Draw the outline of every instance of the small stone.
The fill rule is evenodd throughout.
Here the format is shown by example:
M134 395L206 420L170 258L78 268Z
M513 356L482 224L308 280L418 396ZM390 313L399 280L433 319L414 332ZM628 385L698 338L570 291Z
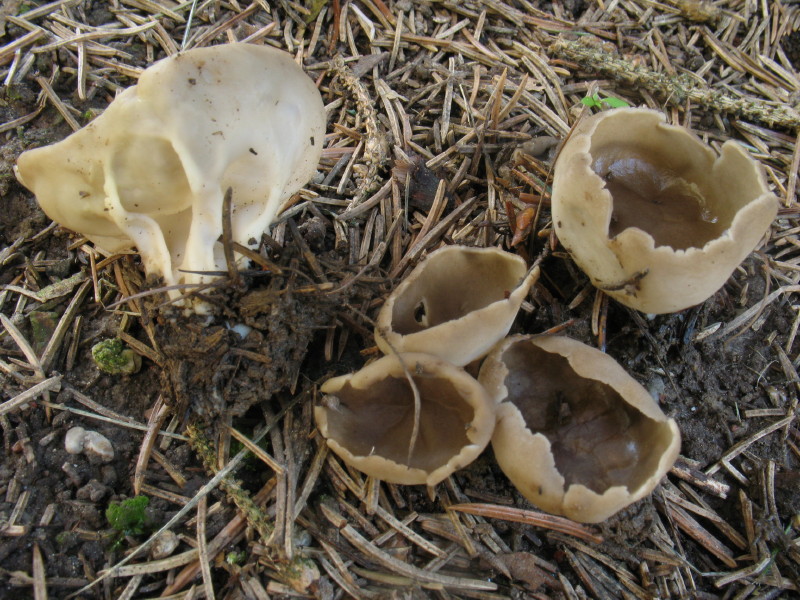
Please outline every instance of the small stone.
M102 483L110 487L112 487L117 483L118 479L116 471L113 466L107 465L102 467L101 472L101 479Z
M70 503L70 507L72 515L77 521L82 521L85 528L92 529L100 529L104 527L106 522L103 514L93 504L83 501L76 501Z
M84 452L88 457L96 456L103 462L109 463L113 460L115 455L113 447L110 441L100 433L93 431L85 433Z
M76 497L80 500L88 500L94 503L99 502L109 491L107 487L95 479L92 479L84 486L79 489L76 493Z
M79 454L83 451L86 437L86 431L83 427L76 426L68 430L65 437L65 450L71 454Z
M653 398L657 403L661 403L663 396L666 391L666 384L663 378L662 378L657 375L655 375L650 381L647 385L648 391Z
M316 565L312 560L300 557L296 559L287 572L288 578L288 583L292 589L299 593L304 594L308 591L309 587L320 579L320 572Z
M307 547L311 546L313 542L313 538L310 533L306 530L295 525L295 528L293 538L294 545L297 547Z
M231 330L238 335L241 339L245 339L252 330L253 328L243 323L239 323L230 327Z
M61 411L53 417L52 424L52 428L60 428L62 424L66 424L64 423L74 416L70 411Z
M167 530L158 536L153 543L150 553L152 558L157 560L165 558L171 555L175 550L179 544L180 541L177 535L171 530Z
M83 482L81 476L77 470L76 466L68 461L62 465L62 471L66 474L70 481L73 486L77 488L81 486Z
M39 440L39 444L41 447L45 447L52 443L59 433L56 429L47 434Z

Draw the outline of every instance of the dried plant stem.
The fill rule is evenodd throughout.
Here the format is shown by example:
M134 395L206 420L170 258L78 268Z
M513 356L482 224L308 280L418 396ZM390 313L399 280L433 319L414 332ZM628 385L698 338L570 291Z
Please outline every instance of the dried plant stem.
M248 522L259 534L263 540L268 540L274 528L269 518L253 501L249 493L241 487L236 480L228 476L220 480L219 487L224 490L232 502L242 511ZM217 452L214 442L198 427L194 425L188 427L186 431L190 444L202 461L207 470L212 474L217 475Z
M367 169L350 204L350 209L358 205L368 196L370 192L377 188L376 184L381 183L377 173L387 160L388 148L388 143L378 124L377 112L370 94L366 87L347 65L341 56L337 56L331 63L332 68L336 74L340 83L355 99L357 111L363 120L366 133L363 156L367 164Z
M637 88L643 88L660 97L672 105L681 106L690 101L701 105L709 110L732 114L745 119L763 123L770 127L778 127L794 130L800 128L800 115L792 106L771 104L755 98L738 98L700 85L687 75L671 75L633 64L594 47L584 37L577 41L571 41L559 38L549 48L551 54L577 63L584 69L611 77L618 81L631 85Z
M229 279L234 285L238 285L240 281L240 276L237 269L233 246L232 219L232 199L233 189L228 186L223 199L222 224L222 232L223 248Z
M404 363L401 357L397 355L403 367L405 374L413 393L414 401L414 423L409 443L407 462L410 468L413 453L418 439L421 416L421 400L419 392L413 377Z
M402 368L406 378L412 391L414 403L414 421L412 430L409 441L407 459L407 463L410 468L413 453L418 439L421 416L421 396L411 371L406 364L401 353L394 347L385 335L381 336L390 349L392 354L396 357Z

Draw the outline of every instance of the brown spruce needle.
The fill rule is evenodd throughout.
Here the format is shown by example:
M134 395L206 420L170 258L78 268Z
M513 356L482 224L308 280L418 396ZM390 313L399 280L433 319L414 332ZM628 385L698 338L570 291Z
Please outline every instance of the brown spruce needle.
M474 515L522 523L565 533L593 543L601 543L604 539L587 527L569 519L535 511L497 505L477 503L451 505L449 509Z

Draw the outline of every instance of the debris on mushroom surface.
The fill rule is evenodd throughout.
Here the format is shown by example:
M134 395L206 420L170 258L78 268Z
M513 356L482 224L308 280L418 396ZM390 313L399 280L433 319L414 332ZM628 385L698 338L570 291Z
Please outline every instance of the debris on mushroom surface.
M496 428L492 438L492 445L498 464L518 489L531 503L544 510L582 522L600 522L651 492L671 467L679 453L680 435L675 421L666 417L646 389L637 382L612 358L596 349L565 336L511 336L497 345L481 366L479 380L498 404Z
M393 352L423 352L439 356L456 365L463 366L485 355L495 343L508 334L522 302L539 276L538 266L529 272L522 257L494 248L477 248L454 245L443 247L429 254L388 297L377 318L375 336L378 347L386 354Z
M227 270L220 238L223 230L223 196L232 189L232 241L253 248L285 202L314 175L323 147L326 117L321 95L311 80L288 53L265 46L237 43L192 50L161 60L143 72L137 84L123 91L97 119L61 142L22 153L17 164L18 177L36 196L43 210L55 221L82 234L109 253L136 246L148 273L163 277L167 285L205 281L203 273Z
M590 277L594 285L627 306L649 313L675 312L702 302L719 290L734 270L757 245L777 214L778 199L770 192L759 164L735 141L724 142L719 156L686 128L666 124L663 114L649 109L624 108L600 112L582 121L565 143L555 163L552 199L552 216L557 236L581 269Z
M482 386L462 369L434 356L418 353L383 356L355 373L329 379L320 389L325 395L321 404L314 409L316 422L329 447L347 463L365 473L390 483L435 485L456 470L472 462L483 450L490 440L495 421L493 403ZM417 404L409 376L419 394Z

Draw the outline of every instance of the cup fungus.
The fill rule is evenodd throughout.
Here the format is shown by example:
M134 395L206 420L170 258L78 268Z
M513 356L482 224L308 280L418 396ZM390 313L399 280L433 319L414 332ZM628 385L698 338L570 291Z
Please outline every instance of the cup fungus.
M393 352L424 352L439 356L458 366L463 366L484 355L508 333L522 302L539 276L538 267L528 272L524 260L518 256L495 248L475 248L455 245L442 247L428 255L388 297L377 318L375 336L378 347L386 354Z
M650 493L673 464L679 452L680 436L675 420L666 418L646 389L629 376L615 360L598 350L566 337L543 336L511 336L502 342L486 357L478 378L497 403L497 421L492 444L498 464L521 493L538 508L582 522L599 522Z
M25 152L18 158L17 173L22 183L34 192L44 211L55 221L82 234L110 253L136 245L148 273L162 276L167 284L203 282L200 272L218 272L226 269L222 244L218 241L223 229L223 195L232 188L232 240L253 248L286 200L314 175L322 149L326 118L322 99L313 82L287 53L270 47L236 43L184 52L157 62L142 73L137 84L123 91L96 120L59 143Z
M564 145L555 164L552 199L552 216L558 238L594 285L627 306L649 313L675 312L705 301L722 286L740 262L755 248L777 213L777 199L769 190L760 167L739 144L730 140L722 145L720 156L685 128L666 124L662 113L646 109L625 108L601 112L580 123Z
M431 355L417 353L384 356L355 373L330 379L320 389L325 395L320 406L315 407L316 422L329 447L347 463L365 473L390 483L435 485L455 471L471 463L483 450L491 438L495 420L493 403L482 386L462 369ZM418 403L408 379L410 375L418 392Z

